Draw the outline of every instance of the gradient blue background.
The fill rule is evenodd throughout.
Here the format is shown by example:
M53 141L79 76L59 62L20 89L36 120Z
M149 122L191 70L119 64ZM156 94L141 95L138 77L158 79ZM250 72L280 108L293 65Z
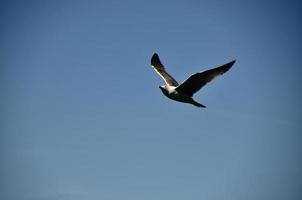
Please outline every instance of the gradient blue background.
M0 38L1 136L0 198L4 200L121 200L185 200L197 199L218 200L267 200L302 199L302 164L301 160L302 146L301 113L302 101L301 60L302 32L301 13L302 7L299 1L241 1L237 0L223 1L213 0L199 1L195 0L181 1L107 1L0 1ZM206 105L207 109L199 109L193 106L172 101L163 96L158 87L163 82L150 66L150 59L154 51L158 53L170 73L180 82L192 73L210 68L237 59L236 63L230 71L207 86L194 96L197 100Z

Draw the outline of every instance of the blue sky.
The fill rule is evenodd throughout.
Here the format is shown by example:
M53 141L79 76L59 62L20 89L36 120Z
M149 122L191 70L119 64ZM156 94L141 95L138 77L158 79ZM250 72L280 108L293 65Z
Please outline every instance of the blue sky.
M0 198L8 200L59 200L98 199L119 200L203 199L220 200L289 199L296 200L301 199L302 172L301 153L302 147L301 124L301 44L301 4L297 1L156 1L1 1L0 18L1 116L1 136ZM195 95L195 99L208 107L201 110L191 105L174 102L164 97L158 87L163 82L150 66L150 58L155 51L159 54L168 71L181 83L191 73L215 67L235 59L236 63L231 70L208 85Z

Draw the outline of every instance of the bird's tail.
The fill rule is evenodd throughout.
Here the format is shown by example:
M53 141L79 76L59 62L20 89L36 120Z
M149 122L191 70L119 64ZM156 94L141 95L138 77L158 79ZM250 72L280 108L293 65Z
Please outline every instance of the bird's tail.
M198 107L206 108L207 107L195 101L193 101L192 104Z

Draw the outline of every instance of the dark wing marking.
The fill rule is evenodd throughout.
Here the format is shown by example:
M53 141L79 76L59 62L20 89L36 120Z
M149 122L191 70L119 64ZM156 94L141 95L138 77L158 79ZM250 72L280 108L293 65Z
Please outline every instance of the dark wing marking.
M154 70L160 75L167 85L176 86L178 86L179 85L175 79L165 71L165 68L161 62L159 58L158 54L155 53L152 57L151 60L151 65Z
M229 70L235 62L235 60L232 61L219 67L215 68L205 71L193 74L186 80L175 89L178 91L180 91L190 96L194 96L192 95L199 90L205 85L209 82L211 81L218 76L223 74Z

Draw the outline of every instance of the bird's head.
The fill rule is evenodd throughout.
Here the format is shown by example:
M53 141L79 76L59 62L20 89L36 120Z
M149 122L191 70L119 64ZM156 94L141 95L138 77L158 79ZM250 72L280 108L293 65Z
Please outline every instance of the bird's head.
M164 94L168 93L167 92L166 85L160 85L159 87Z
M159 88L162 89L160 90L165 89L165 85L160 85Z

